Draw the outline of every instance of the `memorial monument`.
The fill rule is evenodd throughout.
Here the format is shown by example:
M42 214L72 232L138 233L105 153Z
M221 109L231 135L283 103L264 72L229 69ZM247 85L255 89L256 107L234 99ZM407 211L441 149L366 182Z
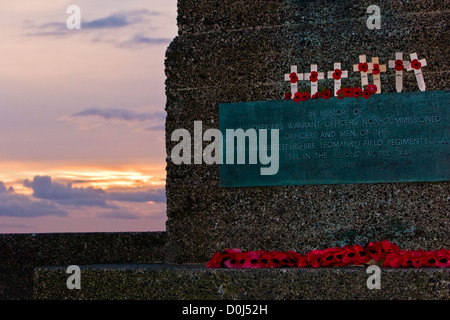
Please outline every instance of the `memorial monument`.
M361 1L234 1L214 2L206 1L179 1L179 35L168 48L166 64L167 121L166 126L167 168L167 261L177 263L204 263L216 252L229 248L252 250L306 251L350 244L389 240L406 249L439 249L449 244L449 143L448 44L450 39L446 30L448 11L445 2L421 1L384 1L379 4L380 14L375 18L368 8L372 3ZM250 136L241 141L246 155L240 165L236 153L233 165L226 162L226 129L267 129L265 137L269 142L271 130L279 128L279 140L272 152L279 155L279 163L259 163L257 148L249 152ZM205 156L213 157L214 134L202 135L212 129L220 130L223 138L223 162L210 164L204 161ZM192 152L187 154L176 147L183 139L173 133L182 127L191 135ZM360 88L359 98L345 97L344 88ZM376 89L369 98L363 95L372 84ZM379 28L370 26L370 19L379 19ZM260 174L271 166L276 174ZM238 137L233 150L237 152ZM186 157L182 163L177 155ZM258 165L250 164L256 158Z
M383 267L380 291L369 285L366 268L354 267L351 254L358 254L361 262L369 262L364 253L381 256L382 250L439 250L450 245L449 220L449 76L448 25L450 10L448 1L414 0L405 1L385 0L375 3L363 1L297 0L179 0L178 5L178 35L167 49L166 70L167 230L165 234L132 236L149 251L138 250L133 254L125 248L106 260L58 258L50 263L89 264L81 267L81 290L68 290L66 266L34 268L34 296L39 299L320 299L450 299L448 261L427 260L425 265L414 260L401 267ZM259 257L256 270L224 270L221 265L247 267L252 261L223 261L220 253L233 254L243 251L286 252L287 263L299 267L300 255L338 247L347 248L341 264L327 265L306 259L301 268L285 268L272 257L272 266ZM88 235L97 250L99 241ZM21 248L22 239L10 251ZM179 315L186 309L171 310ZM91 249L91 255L99 257L97 251ZM85 257L82 247L75 250Z

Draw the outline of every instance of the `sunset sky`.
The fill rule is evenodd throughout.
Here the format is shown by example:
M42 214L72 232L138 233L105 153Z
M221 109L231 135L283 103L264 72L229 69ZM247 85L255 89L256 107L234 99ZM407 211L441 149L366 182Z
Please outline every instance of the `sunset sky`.
M107 1L89 0L64 1L60 0L7 0L0 3L0 233L83 232L157 231L165 230L165 169L164 124L165 119L164 68L165 49L176 35L176 0L111 0ZM74 4L81 8L81 30L70 30L66 27L67 7Z

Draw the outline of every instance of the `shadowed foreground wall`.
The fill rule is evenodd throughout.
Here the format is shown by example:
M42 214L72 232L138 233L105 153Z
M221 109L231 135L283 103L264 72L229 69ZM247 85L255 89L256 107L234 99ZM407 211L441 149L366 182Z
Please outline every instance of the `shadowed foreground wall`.
M61 266L67 279L65 271L68 265L117 264L146 263L160 263L164 261L164 248L166 240L166 232L129 232L127 233L63 233L41 234L0 234L0 300L14 300L33 299L34 284L33 275L35 267L48 266ZM51 284L46 287L51 288Z
M382 17L380 30L369 30L366 25L368 7L373 1L312 1L180 0L178 6L179 35L167 49L166 70L167 119L166 124L167 174L167 261L179 263L193 262L204 263L214 252L233 247L249 250L295 250L300 252L332 246L389 239L404 249L437 249L449 245L449 183L407 183L223 188L219 187L219 165L174 165L169 157L176 142L171 142L171 134L175 129L186 128L193 134L194 120L202 121L203 130L219 127L219 103L272 100L279 100L290 87L283 77L294 63L301 71L309 71L309 64L318 64L320 71L333 70L333 62L341 62L343 69L350 70L360 54L366 54L368 58L378 56L382 65L395 58L395 52L400 51L406 54L417 52L420 58L426 58L428 65L423 69L427 90L444 90L449 88L449 38L450 1L398 1L394 0L378 1ZM395 72L390 69L381 76L383 92L395 92ZM419 91L413 72L404 72L404 91ZM360 83L359 73L351 71L348 79L342 80L345 85L354 86ZM332 82L327 80L320 83L332 89Z
M367 275L365 268L324 268L319 270L310 268L232 270L234 269L208 269L201 265L150 265L123 265L82 266L83 278L81 290L68 290L66 286L67 275L64 268L60 267L35 268L35 298L55 300L64 299L87 300L245 300L339 300L405 299L442 300L449 298L448 282L449 276L448 269L385 269L382 274L382 290L369 290L366 285Z

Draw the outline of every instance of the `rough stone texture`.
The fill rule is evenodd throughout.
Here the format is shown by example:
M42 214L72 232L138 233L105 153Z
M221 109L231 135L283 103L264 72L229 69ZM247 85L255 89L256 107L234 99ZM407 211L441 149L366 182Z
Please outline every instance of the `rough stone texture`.
M0 234L0 299L33 299L33 271L35 267L51 265L69 265L127 263L156 263L164 261L164 248L166 237L165 232L145 232L131 233L72 233L38 234Z
M154 300L312 300L331 299L335 300L408 299L427 299L446 300L450 299L450 269L381 269L381 289L368 290L366 283L369 275L363 267L346 268L300 269L210 269L196 265L159 265L131 265L81 266L81 290L69 290L66 285L67 277L64 267L41 267L36 269L34 274L35 286L35 299L51 299L55 300L72 299L119 300L123 299L132 300L145 299Z
M382 65L395 58L395 52L417 52L420 58L426 58L428 66L423 68L427 90L449 90L449 42L450 1L387 0L376 3L381 7L382 26L381 30L369 30L366 25L368 2L359 0L332 1L268 0L249 1L243 0L180 0L178 12L179 33L167 50L166 69L167 118L166 122L168 243L167 261L178 263L204 263L216 252L228 247L237 247L247 250L296 250L301 252L333 246L389 239L404 249L437 249L450 245L449 220L449 183L411 183L223 188L219 188L219 171L217 165L174 165L169 158L175 142L171 142L171 132L182 127L193 133L193 120L203 120L203 129L218 128L218 107L220 103L282 99L290 84L283 79L293 63L301 70L309 70L310 63L317 63L320 71L332 70L333 62L340 61L345 70L352 70L352 65L358 63L358 55L379 56ZM395 73L390 69L381 76L383 92L395 92ZM404 91L418 91L416 80L412 72L405 72ZM344 79L344 84L353 85L359 83L359 74L350 71L350 79ZM330 89L332 82L323 81Z

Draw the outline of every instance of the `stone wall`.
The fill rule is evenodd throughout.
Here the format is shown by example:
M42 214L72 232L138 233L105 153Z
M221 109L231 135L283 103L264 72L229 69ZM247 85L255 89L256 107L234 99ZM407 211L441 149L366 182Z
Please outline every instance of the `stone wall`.
M352 0L335 1L327 0L179 0L178 9L179 33L167 50L166 69L167 118L166 122L168 243L166 261L178 263L195 262L203 263L215 252L231 247L237 247L247 250L296 250L300 252L318 248L388 239L405 249L436 249L449 245L449 183L407 183L223 188L219 187L219 165L174 165L170 159L171 150L176 143L171 141L171 134L175 129L186 128L193 134L194 120L203 121L203 129L218 128L219 103L270 100L279 100L290 87L283 77L294 63L301 70L308 71L310 64L317 63L320 71L332 70L334 62L341 62L344 69L351 70L361 54L366 54L368 58L378 56L382 65L395 58L395 52L400 51L406 54L417 52L420 58L426 58L428 65L423 69L427 90L443 90L449 88L449 42L450 1L446 0L380 0L374 1ZM368 5L381 6L381 30L369 30L366 25ZM383 92L395 92L395 72L390 69L381 76ZM404 91L419 91L413 72L405 72ZM348 79L343 79L346 85L359 85L359 75L351 71ZM333 82L321 82L331 89Z
M34 269L35 299L45 300L215 300L356 300L449 300L449 286L450 270L437 268L417 269L383 269L382 282L382 290L369 290L366 283L367 277L366 268L357 267L341 268L323 268L319 270L312 268L260 269L243 270L229 269L208 269L201 265L170 265L162 264L134 265L113 265L81 266L81 290L68 290L66 284L67 278L66 267L42 267ZM163 307L165 315L174 310L167 305ZM146 311L154 309L145 304ZM294 310L299 310L299 305L293 305ZM306 307L303 301L301 306ZM270 312L274 310L271 305Z

